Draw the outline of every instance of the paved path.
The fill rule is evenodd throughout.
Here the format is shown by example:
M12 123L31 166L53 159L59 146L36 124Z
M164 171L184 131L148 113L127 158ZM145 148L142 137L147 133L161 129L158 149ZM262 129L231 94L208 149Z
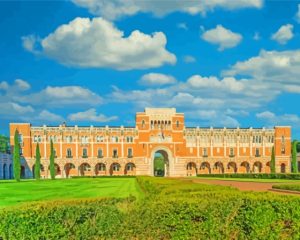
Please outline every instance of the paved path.
M237 188L242 191L251 191L268 192L272 192L280 194L296 195L300 195L300 193L287 191L283 190L272 190L272 185L283 184L285 183L275 183L277 182L271 183L251 182L246 182L227 180L221 180L201 179L193 179L192 181L196 183L205 183L217 185L230 186Z

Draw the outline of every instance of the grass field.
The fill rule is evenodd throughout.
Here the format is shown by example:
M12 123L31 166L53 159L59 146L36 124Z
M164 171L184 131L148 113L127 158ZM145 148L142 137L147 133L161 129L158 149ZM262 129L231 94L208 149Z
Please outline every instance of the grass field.
M214 177L190 177L192 178L203 179L214 180L231 181L249 182L254 182L271 183L299 183L300 185L300 180L284 179L268 179L250 178L232 178Z
M22 181L18 183L12 180L10 181L0 181L0 208L28 202L46 200L62 200L84 198L107 197L114 197L123 198L132 195L136 197L141 197L141 192L135 178L81 178L77 179L42 180L38 181L32 180Z

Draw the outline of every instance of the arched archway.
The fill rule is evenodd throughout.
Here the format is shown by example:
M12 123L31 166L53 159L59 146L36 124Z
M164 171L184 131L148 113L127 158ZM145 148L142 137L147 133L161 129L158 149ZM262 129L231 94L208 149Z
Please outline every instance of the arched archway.
M188 162L186 166L187 172L187 176L196 176L197 174L197 170L196 163L194 162Z
M270 161L266 163L265 172L266 173L271 173L270 165Z
M95 172L96 176L106 175L106 165L103 163L97 163L95 167Z
M45 178L45 174L44 167L41 163L40 166L40 176L41 178ZM34 179L35 177L35 163L32 167L32 175Z
M229 162L227 165L227 172L230 173L237 173L237 166L235 162Z
M283 162L280 166L280 172L282 173L286 173L286 164L284 163Z
M249 173L250 171L250 164L248 162L244 161L245 162L242 162L239 169L239 173Z
M136 167L134 163L127 163L125 166L124 174L127 175L135 175Z
M152 160L150 164L151 168L151 175L154 176L172 176L172 172L170 171L172 168L172 153L169 148L162 146L161 146L154 148L152 151L151 158Z
M118 163L112 163L110 167L110 175L122 175L121 169L121 165Z
M214 164L213 173L218 174L223 174L224 172L224 166L222 162L217 162Z
M55 175L56 176L60 176L61 178L61 173L62 175L61 170L61 169L59 165L55 163L54 165ZM51 176L50 169L50 164L48 168L49 176Z
M79 168L80 175L83 176L90 176L92 175L91 166L87 163L82 163Z
M76 168L74 164L72 163L67 163L66 165L65 163L64 169L66 178L73 176L77 176L78 172L77 173Z
M3 179L6 179L7 177L7 165L5 164L3 164Z
M24 178L26 177L25 169L25 166L22 165L21 168L21 176L19 177Z
M11 165L10 163L9 168L9 179L12 179L13 177L12 163Z
M209 163L208 162L204 162L202 163L201 163L199 171L200 174L210 174L211 172L211 168Z
M257 163L256 161L253 165L253 173L261 173L262 171L262 163L257 161Z

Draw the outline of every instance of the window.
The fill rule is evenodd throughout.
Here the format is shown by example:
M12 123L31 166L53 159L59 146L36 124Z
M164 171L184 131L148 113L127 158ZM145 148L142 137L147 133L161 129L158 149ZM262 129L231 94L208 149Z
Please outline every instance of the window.
M72 158L72 152L70 148L68 148L67 151L67 158Z
M258 157L260 156L260 152L258 148L256 148L255 152L255 156Z
M203 148L203 156L205 157L209 156L207 154L207 148Z
M51 143L51 139L53 143L57 142L57 136L53 135L51 135L50 137L49 135L49 140Z
M105 164L101 163L98 165L98 171L106 171L106 167Z
M37 142L37 136L35 134L34 138L34 142Z
M132 152L132 148L128 148L128 157L131 158L133 157Z
M145 122L146 121L142 120L142 128L145 128Z
M20 146L20 151L19 149L20 152L21 157L23 154L23 150Z
M283 135L281 138L281 142L284 143L285 141L285 137Z
M113 171L119 171L120 169L120 165L116 163L112 165L114 166L112 167L113 169Z
M126 138L126 142L131 142L132 144L133 140L133 137L131 136L127 136Z
M151 129L155 128L154 127L154 124L152 120L151 122Z
M103 153L101 148L99 149L98 150L98 158L102 158L103 157Z
M39 143L42 142L42 137L39 135L37 139L37 140Z
M87 158L88 157L87 150L86 148L83 148L83 152L81 153L83 153L82 157L85 158Z
M56 149L53 149L54 158L57 158L57 154Z
M72 141L72 136L66 136L65 139L67 143L71 143Z
M96 136L96 142L104 142L104 137L102 136Z
M116 142L117 143L119 139L118 138L117 136L112 136L111 138L111 142Z
M285 147L282 147L281 150L281 154L285 154Z
M114 158L118 158L118 152L115 148L113 151L113 156Z
M179 121L177 119L176 123L176 127L179 128Z
M20 134L18 136L19 143L23 143L23 136L24 135Z
M133 164L130 163L126 165L126 170L129 171L133 171Z
M89 142L89 138L86 136L82 136L81 139L81 143L84 144L88 144Z
M234 155L234 149L232 148L230 148L230 153L229 153L232 158Z

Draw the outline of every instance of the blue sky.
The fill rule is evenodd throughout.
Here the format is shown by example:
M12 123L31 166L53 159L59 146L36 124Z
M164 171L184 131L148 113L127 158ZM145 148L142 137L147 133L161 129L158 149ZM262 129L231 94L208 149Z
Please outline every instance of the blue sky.
M193 1L126 1L120 0L106 1L102 0L96 1L72 0L74 1L0 1L0 133L8 134L8 122L30 122L34 125L56 125L65 121L70 125L87 125L134 126L135 112L143 111L145 107L176 107L178 112L185 112L187 126L242 127L271 127L275 125L291 125L293 129L293 137L300 139L300 111L298 107L300 88L300 20L299 1L230 0L226 1L213 0Z

